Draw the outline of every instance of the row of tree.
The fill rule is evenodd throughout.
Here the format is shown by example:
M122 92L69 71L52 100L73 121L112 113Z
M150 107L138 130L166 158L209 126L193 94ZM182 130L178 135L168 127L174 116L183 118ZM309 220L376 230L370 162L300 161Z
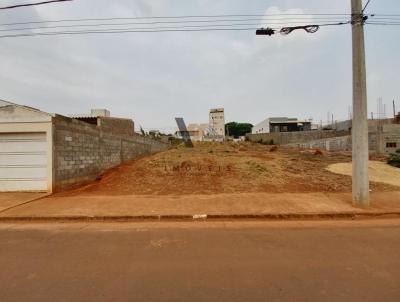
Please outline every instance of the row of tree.
M225 132L227 136L233 136L234 138L238 138L252 132L251 131L253 126L253 125L249 123L242 123L234 122L230 122L225 125Z

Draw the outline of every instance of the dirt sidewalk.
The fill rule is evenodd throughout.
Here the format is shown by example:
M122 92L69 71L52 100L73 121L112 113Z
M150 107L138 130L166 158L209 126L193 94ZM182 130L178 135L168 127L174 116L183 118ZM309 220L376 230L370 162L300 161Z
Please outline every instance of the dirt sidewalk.
M28 203L44 197L49 195L48 193L26 192L28 193L12 192L0 192L0 212L2 212L14 207L20 206L20 205Z
M224 217L267 217L275 215L282 217L302 217L303 215L312 217L320 215L337 216L351 214L371 214L396 213L400 214L400 192L377 192L371 194L372 206L368 209L362 209L354 208L351 203L351 194L347 193L253 193L231 194L203 195L164 196L95 196L65 197L49 197L11 209L0 214L0 220L6 220L12 218L62 218L68 220L67 218L88 217L86 218L101 217L109 218L116 217L176 217L203 217L207 216Z

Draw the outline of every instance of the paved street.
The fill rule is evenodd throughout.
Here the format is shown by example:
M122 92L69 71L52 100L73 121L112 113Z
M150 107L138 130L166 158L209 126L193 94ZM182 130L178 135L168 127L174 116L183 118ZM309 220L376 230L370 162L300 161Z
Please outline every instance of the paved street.
M400 219L383 220L311 222L231 222L99 224L0 224L0 301L212 301L400 301Z

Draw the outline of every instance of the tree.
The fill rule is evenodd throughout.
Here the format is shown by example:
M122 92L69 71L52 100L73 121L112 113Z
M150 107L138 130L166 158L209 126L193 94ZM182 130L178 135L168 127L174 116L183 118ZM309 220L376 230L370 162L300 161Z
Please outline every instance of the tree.
M390 155L390 156L387 162L388 164L395 167L400 168L400 150L399 148L396 152L396 153Z
M244 136L248 133L252 133L251 132L253 125L249 123L242 123L234 122L230 122L225 125L225 129L226 135L232 136L235 138L239 138L240 136Z

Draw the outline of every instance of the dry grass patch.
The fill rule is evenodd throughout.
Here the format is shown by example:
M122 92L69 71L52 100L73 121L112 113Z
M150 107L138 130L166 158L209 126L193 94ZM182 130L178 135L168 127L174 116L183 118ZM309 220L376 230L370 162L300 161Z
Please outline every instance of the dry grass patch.
M369 161L369 177L370 181L396 186L400 187L400 169L391 166L383 162L379 161ZM327 170L334 173L338 174L352 176L352 163L339 163L337 164L333 164L328 167Z
M315 151L294 149L280 147L274 152L270 152L271 146L244 142L242 143L196 143L193 149L180 146L174 147L167 151L139 159L120 166L107 172L101 180L79 190L79 194L98 195L128 195L132 194L149 195L217 194L222 193L247 193L266 192L270 193L317 192L351 192L351 177L333 173L325 169L331 164L344 163L350 163L351 157L346 153L333 153L325 152L321 155L316 155ZM372 183L372 188L376 191L386 191L399 189L387 184ZM73 191L63 194L75 194Z

